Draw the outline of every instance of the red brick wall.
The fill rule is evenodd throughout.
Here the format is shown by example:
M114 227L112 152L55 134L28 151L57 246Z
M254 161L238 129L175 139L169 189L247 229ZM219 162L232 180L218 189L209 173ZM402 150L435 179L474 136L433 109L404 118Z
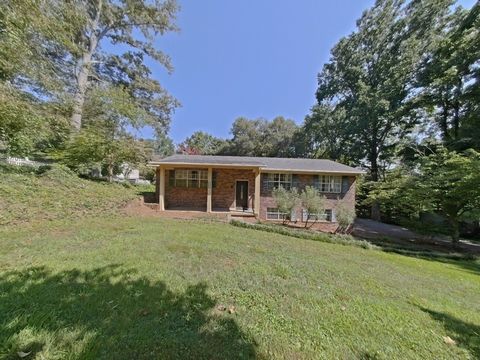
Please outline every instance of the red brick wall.
M217 169L212 170L216 173L216 186L212 190L212 207L214 210L219 209L227 210L235 207L235 190L236 180L248 180L248 205L250 209L253 209L255 186L255 175L253 170Z
M349 179L350 188L345 194L340 194L322 193L326 198L325 209L330 209L335 210L340 199L353 208L355 208L355 184L356 178L352 175ZM260 220L266 220L267 216L267 207L276 207L275 201L271 195L271 192L265 191L262 186L261 193ZM312 228L333 233L338 227L337 223L327 222L317 222ZM299 189L313 185L314 175L298 175ZM301 222L302 218L302 210L300 207L296 209L297 222ZM264 174L262 174L262 184L263 182L263 178Z
M255 175L253 170L217 169L212 169L216 174L216 185L212 190L212 210L226 210L233 209L235 205L235 184L236 180L246 180L249 182L248 191L248 204L249 208L253 208L253 203L255 188ZM165 186L165 200L167 209L178 208L206 210L207 192L207 188L183 188L173 187L169 185L169 173L168 169L165 173L166 188Z
M214 169L216 176L216 185L212 190L212 210L225 210L234 209L235 205L235 186L236 180L247 180L249 183L249 194L248 207L253 210L255 187L255 173L251 170L219 169ZM178 188L169 186L169 171L165 171L165 201L167 209L173 209L177 208L206 210L207 192L207 188ZM335 210L339 200L343 200L354 209L355 205L355 176L349 177L350 186L348 192L341 194L332 194L324 193L326 200L325 208ZM260 214L260 220L266 220L267 207L276 207L275 202L270 192L264 190L262 185L264 173L262 175L261 187ZM315 229L332 232L337 229L337 223L327 222L318 222L312 227ZM300 190L306 186L313 185L314 175L298 175L299 186ZM296 211L297 222L301 222L302 218L302 209L299 207Z
M206 210L207 194L207 188L183 188L170 186L169 179L170 171L166 170L165 173L165 205L166 209L173 209L178 208L189 209Z

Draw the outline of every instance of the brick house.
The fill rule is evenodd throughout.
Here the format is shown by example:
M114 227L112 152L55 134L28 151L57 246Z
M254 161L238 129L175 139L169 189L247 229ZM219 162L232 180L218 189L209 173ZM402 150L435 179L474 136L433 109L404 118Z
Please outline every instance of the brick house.
M300 190L306 186L315 186L326 198L325 214L311 215L319 219L317 227L327 231L333 231L337 228L335 210L340 200L354 208L355 204L355 186L356 178L363 171L329 160L294 158L277 158L188 155L174 155L161 159L154 159L148 164L156 168L156 197L161 211L170 210L199 210L208 212L229 212L233 214L250 214L261 220L281 221L283 215L278 210L272 195L272 190L280 186L287 188L296 188ZM292 221L304 222L308 215L304 209L299 208L291 213Z

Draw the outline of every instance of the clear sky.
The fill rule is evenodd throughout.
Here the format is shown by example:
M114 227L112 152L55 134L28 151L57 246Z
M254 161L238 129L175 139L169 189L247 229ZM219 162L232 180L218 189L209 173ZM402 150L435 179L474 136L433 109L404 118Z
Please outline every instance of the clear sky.
M365 9L373 5L374 0L202 0L178 0L181 7L177 21L181 32L160 37L156 42L159 48L171 56L175 71L170 76L159 66L152 66L154 75L170 93L182 103L182 107L176 110L172 120L170 135L177 144L196 130L202 130L220 137L228 137L232 121L241 115L250 118L263 117L269 119L279 115L292 119L300 124L315 101L314 96L317 85L317 74L328 59L330 50L337 41L354 30L356 21ZM459 2L470 8L475 0L466 0ZM152 134L145 130L142 135L147 137Z

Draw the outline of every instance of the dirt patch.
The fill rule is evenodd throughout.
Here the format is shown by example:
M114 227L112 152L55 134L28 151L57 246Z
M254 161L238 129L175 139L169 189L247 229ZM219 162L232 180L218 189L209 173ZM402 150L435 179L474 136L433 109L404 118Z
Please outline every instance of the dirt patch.
M207 213L203 211L175 210L158 211L158 204L154 203L145 203L141 197L129 203L124 207L123 212L128 215L133 216L140 216L157 217L174 219L189 220L195 219L200 220L227 221L228 215L227 213Z
M158 211L153 207L145 204L142 198L138 198L130 202L123 208L123 212L127 214L127 215L146 216L157 216Z

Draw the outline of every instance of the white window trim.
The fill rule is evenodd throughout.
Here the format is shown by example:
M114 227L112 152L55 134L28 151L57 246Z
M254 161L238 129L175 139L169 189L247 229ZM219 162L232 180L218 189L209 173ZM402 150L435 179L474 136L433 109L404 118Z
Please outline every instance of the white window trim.
M288 215L279 211L278 208L272 208L268 207L267 210L266 219L275 221L278 220L284 220L284 216ZM270 218L271 214L275 216L275 218Z
M328 175L319 175L318 182L318 190L323 193L341 193L342 189L342 177L340 176Z
M208 174L207 170L188 169L179 169L175 170L174 177L174 187L189 188L206 188L208 185ZM177 185L177 181L185 181L185 185ZM195 186L192 185L195 184Z
M276 173L267 173L267 182L268 188L273 190L274 189L278 188L281 186L288 190L292 187L292 181L293 177L291 173L280 172ZM281 176L285 176L285 180L281 180ZM276 180L275 177L279 177Z
M334 222L333 219L333 213L334 215L333 209L325 209L323 214L317 214L319 213L313 214L308 214L308 221L314 220L322 222ZM302 221L305 222L306 218L305 214L307 213L306 209L302 209ZM327 211L330 211L330 220L328 220L328 216Z

